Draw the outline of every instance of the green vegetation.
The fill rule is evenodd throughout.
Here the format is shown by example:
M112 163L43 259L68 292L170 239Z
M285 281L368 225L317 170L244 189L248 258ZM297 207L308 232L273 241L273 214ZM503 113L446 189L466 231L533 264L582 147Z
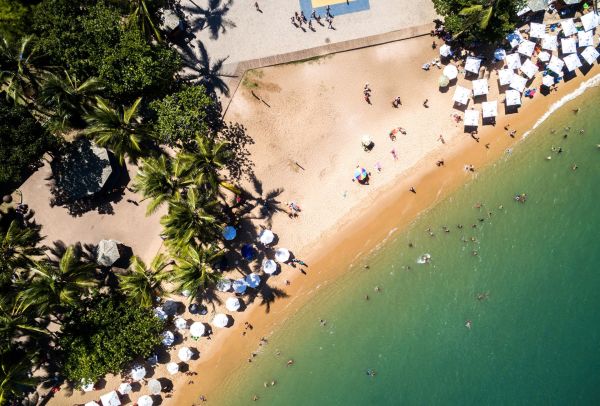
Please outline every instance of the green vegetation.
M165 294L164 282L168 280L170 276L168 272L165 271L168 264L166 256L162 254L158 254L152 261L149 267L137 256L132 257L128 273L118 275L121 290L128 299L134 305L149 308L155 303L155 299L159 298Z

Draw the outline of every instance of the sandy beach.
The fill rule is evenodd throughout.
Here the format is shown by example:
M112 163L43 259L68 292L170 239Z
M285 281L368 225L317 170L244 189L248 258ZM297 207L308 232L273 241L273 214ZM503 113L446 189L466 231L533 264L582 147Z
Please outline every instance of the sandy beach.
M302 63L271 67L248 73L230 105L225 120L243 123L254 144L249 147L255 176L262 184L262 194L282 188L277 200L281 205L292 200L303 209L295 220L280 212L273 217L271 228L278 238L277 246L289 248L295 256L309 263L305 274L285 264L280 274L269 278L268 285L285 291L287 297L278 298L266 306L251 302L244 312L231 315L236 320L231 328L216 330L209 341L205 337L196 342L186 338L183 343L197 349L201 356L188 365L198 376L175 375L172 379L175 389L172 397L163 399L162 405L188 405L200 403L198 396L205 395L209 401L253 366L251 353L274 349L259 345L260 337L267 338L319 290L349 269L362 273L365 264L360 258L377 246L392 232L399 232L419 215L472 178L483 168L506 154L554 103L600 72L596 64L584 77L579 71L576 78L559 85L558 90L545 97L538 93L532 100L524 98L518 114L505 115L494 72L489 70L479 76L491 79L489 100L498 100L500 115L495 126L479 127L478 142L450 117L459 111L452 107L453 86L441 93L437 84L441 71L435 66L429 71L422 70L420 66L438 56L438 50L431 47L432 38L428 36L329 56ZM108 377L105 389L85 394L77 392L67 399L60 393L49 404L85 403L118 386L118 377ZM369 185L361 185L351 180L357 164L372 173ZM370 135L375 145L371 152L365 152L360 145L363 133ZM395 127L403 127L407 133L392 141L387 134ZM371 105L364 101L362 91L366 82L372 90ZM402 104L397 110L390 105L395 96L401 96ZM163 362L154 372L154 376L167 376ZM504 128L508 124L517 135L512 139ZM211 321L213 312L193 320ZM144 388L130 396L133 400L148 390ZM470 87L462 74L457 83ZM254 325L252 330L243 330L246 321ZM474 165L475 172L465 171L465 165ZM539 76L529 87L539 88ZM264 221L254 221L254 226L267 225ZM168 352L174 357L179 346ZM244 187L254 190L249 180ZM443 167L435 164L440 160L444 161Z

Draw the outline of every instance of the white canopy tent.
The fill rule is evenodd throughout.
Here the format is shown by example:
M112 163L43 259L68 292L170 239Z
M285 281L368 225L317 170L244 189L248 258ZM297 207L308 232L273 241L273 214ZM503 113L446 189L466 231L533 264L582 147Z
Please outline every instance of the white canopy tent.
M181 361L186 362L190 360L193 354L190 348L186 347L183 347L179 349L178 353L178 357Z
M479 96L488 94L488 92L489 88L487 79L480 79L472 81L473 91L473 95L475 96Z
M563 54L577 53L577 48L575 39L571 38L562 38L561 41L561 50Z
M131 377L134 381L139 381L143 379L146 375L146 370L143 366L139 365L133 368L130 373Z
M581 61L579 57L576 53L574 54L570 54L564 57L563 59L566 66L567 70L572 72L573 71L582 66L582 65Z
M525 56L530 57L532 56L535 48L535 42L529 40L525 40L519 44L517 51L520 54Z
M456 103L458 103L463 105L467 105L471 94L471 90L461 86L457 86L452 100Z
M448 64L443 70L443 75L445 75L448 79L452 80L457 78L458 74L458 70L456 66L451 64Z
M505 102L507 107L516 106L520 106L521 104L521 93L515 90L507 90L505 94Z
M527 5L532 12L538 12L544 10L545 10L548 5L549 1L547 0L529 0L528 2L527 0Z
M153 406L153 399L148 395L144 395L140 397L139 397L137 401L137 406Z
M508 54L505 61L508 69L516 70L516 69L520 68L521 64L520 54L514 53L512 54Z
M212 321L212 324L219 328L223 328L227 327L229 323L229 319L228 316L222 313L217 313L214 317Z
M276 272L277 268L277 264L274 260L270 259L265 259L262 264L262 268L265 273L270 275Z
M260 233L259 240L262 244L267 245L273 242L274 238L274 234L270 229L265 229Z
M513 70L511 69L502 69L498 71L499 81L500 86L502 86L509 85L511 81L514 74L515 74Z
M132 385L127 382L123 382L125 383L121 383L118 388L118 392L122 395L126 395L132 392Z
M249 273L245 278L245 282L249 288L257 288L260 284L261 279L259 275L255 273Z
M440 56L444 57L448 57L452 55L452 51L450 46L446 44L444 44L440 46L439 50Z
M290 256L290 253L288 249L284 248L278 248L275 252L275 259L277 262L284 263L289 260Z
M509 86L510 86L510 88L520 92L521 94L524 90L527 82L527 79L519 75L514 75Z
M555 84L555 80L553 76L551 75L544 75L542 81L542 85L547 87L549 88Z
M479 124L479 114L480 114L478 110L470 109L469 109L465 111L464 120L464 125L466 126L473 127L477 127Z
M522 73L530 79L532 79L539 70L537 66L529 59L527 59L523 64L520 69Z
M229 297L226 301L226 302L225 306L228 311L234 312L238 311L241 307L241 303L239 299L236 297Z
M481 65L481 59L473 57L467 57L465 64L465 70L466 72L470 72L475 74L479 74L479 72Z
M533 38L543 38L545 34L546 28L545 24L536 23L532 22L531 24L530 22L530 29L529 36Z
M94 382L82 380L81 383L81 390L85 392L89 392L94 390L94 386L95 386Z
M482 116L484 119L488 118L497 117L498 113L497 105L497 101L487 101L482 103Z
M538 59L543 62L547 62L550 60L551 56L551 54L546 51L543 51L538 54Z
M558 57L553 55L550 60L550 61L547 66L547 68L557 74L561 74L562 70L564 66L564 62L559 58Z
M120 406L121 402L118 395L116 391L112 391L100 396L100 400L103 406Z
M568 18L568 19L561 20L561 22L560 22L564 37L568 37L577 33L577 29L574 22L572 18Z
M590 31L594 29L599 23L600 21L600 17L595 13L592 10L586 14L585 14L580 17L580 20L585 31Z
M558 39L556 35L550 35L546 34L542 39L542 49L553 51L558 49Z
M205 333L205 326L202 322L198 321L195 321L190 327L190 335L195 338L197 338L202 337Z
M600 54L594 47L590 46L589 46L582 51L581 55L588 64L591 65L596 62Z
M594 46L594 35L593 31L578 31L578 47L581 47Z
M178 373L179 371L179 365L175 362L169 362L166 366L166 368L170 375L174 375Z

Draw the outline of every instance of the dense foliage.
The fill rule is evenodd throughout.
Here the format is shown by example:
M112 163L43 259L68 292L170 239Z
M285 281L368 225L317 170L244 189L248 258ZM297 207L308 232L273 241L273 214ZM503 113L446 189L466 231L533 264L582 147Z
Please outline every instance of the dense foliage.
M161 341L160 334L163 329L163 322L154 316L153 312L147 308L131 306L124 302L120 303L112 299L106 298L91 304L90 308L81 308L70 314L64 324L62 333L59 343L64 355L64 365L63 370L67 378L74 382L89 381L94 382L99 378L110 372L117 373L129 362L137 357L147 357Z
M12 40L20 37L27 28L29 17L29 10L20 0L0 0L0 36Z

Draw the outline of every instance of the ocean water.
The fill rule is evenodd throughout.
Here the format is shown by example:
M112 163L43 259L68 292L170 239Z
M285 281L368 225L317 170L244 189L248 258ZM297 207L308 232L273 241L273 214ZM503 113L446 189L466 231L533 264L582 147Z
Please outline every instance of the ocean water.
M277 331L254 362L232 377L224 384L221 398L210 403L222 405L264 404L269 405L499 405L600 404L600 148L600 88L595 88L561 108L502 159L484 170L472 181L415 221L409 229L398 233L334 283L321 290L308 304ZM427 252L431 257L430 264L418 264L418 258ZM525 204L513 200L516 193L527 193ZM296 361L290 368L285 365L290 357ZM562 147L562 153L552 152L552 147ZM274 387L262 386L276 379ZM571 110L580 107L578 115Z

